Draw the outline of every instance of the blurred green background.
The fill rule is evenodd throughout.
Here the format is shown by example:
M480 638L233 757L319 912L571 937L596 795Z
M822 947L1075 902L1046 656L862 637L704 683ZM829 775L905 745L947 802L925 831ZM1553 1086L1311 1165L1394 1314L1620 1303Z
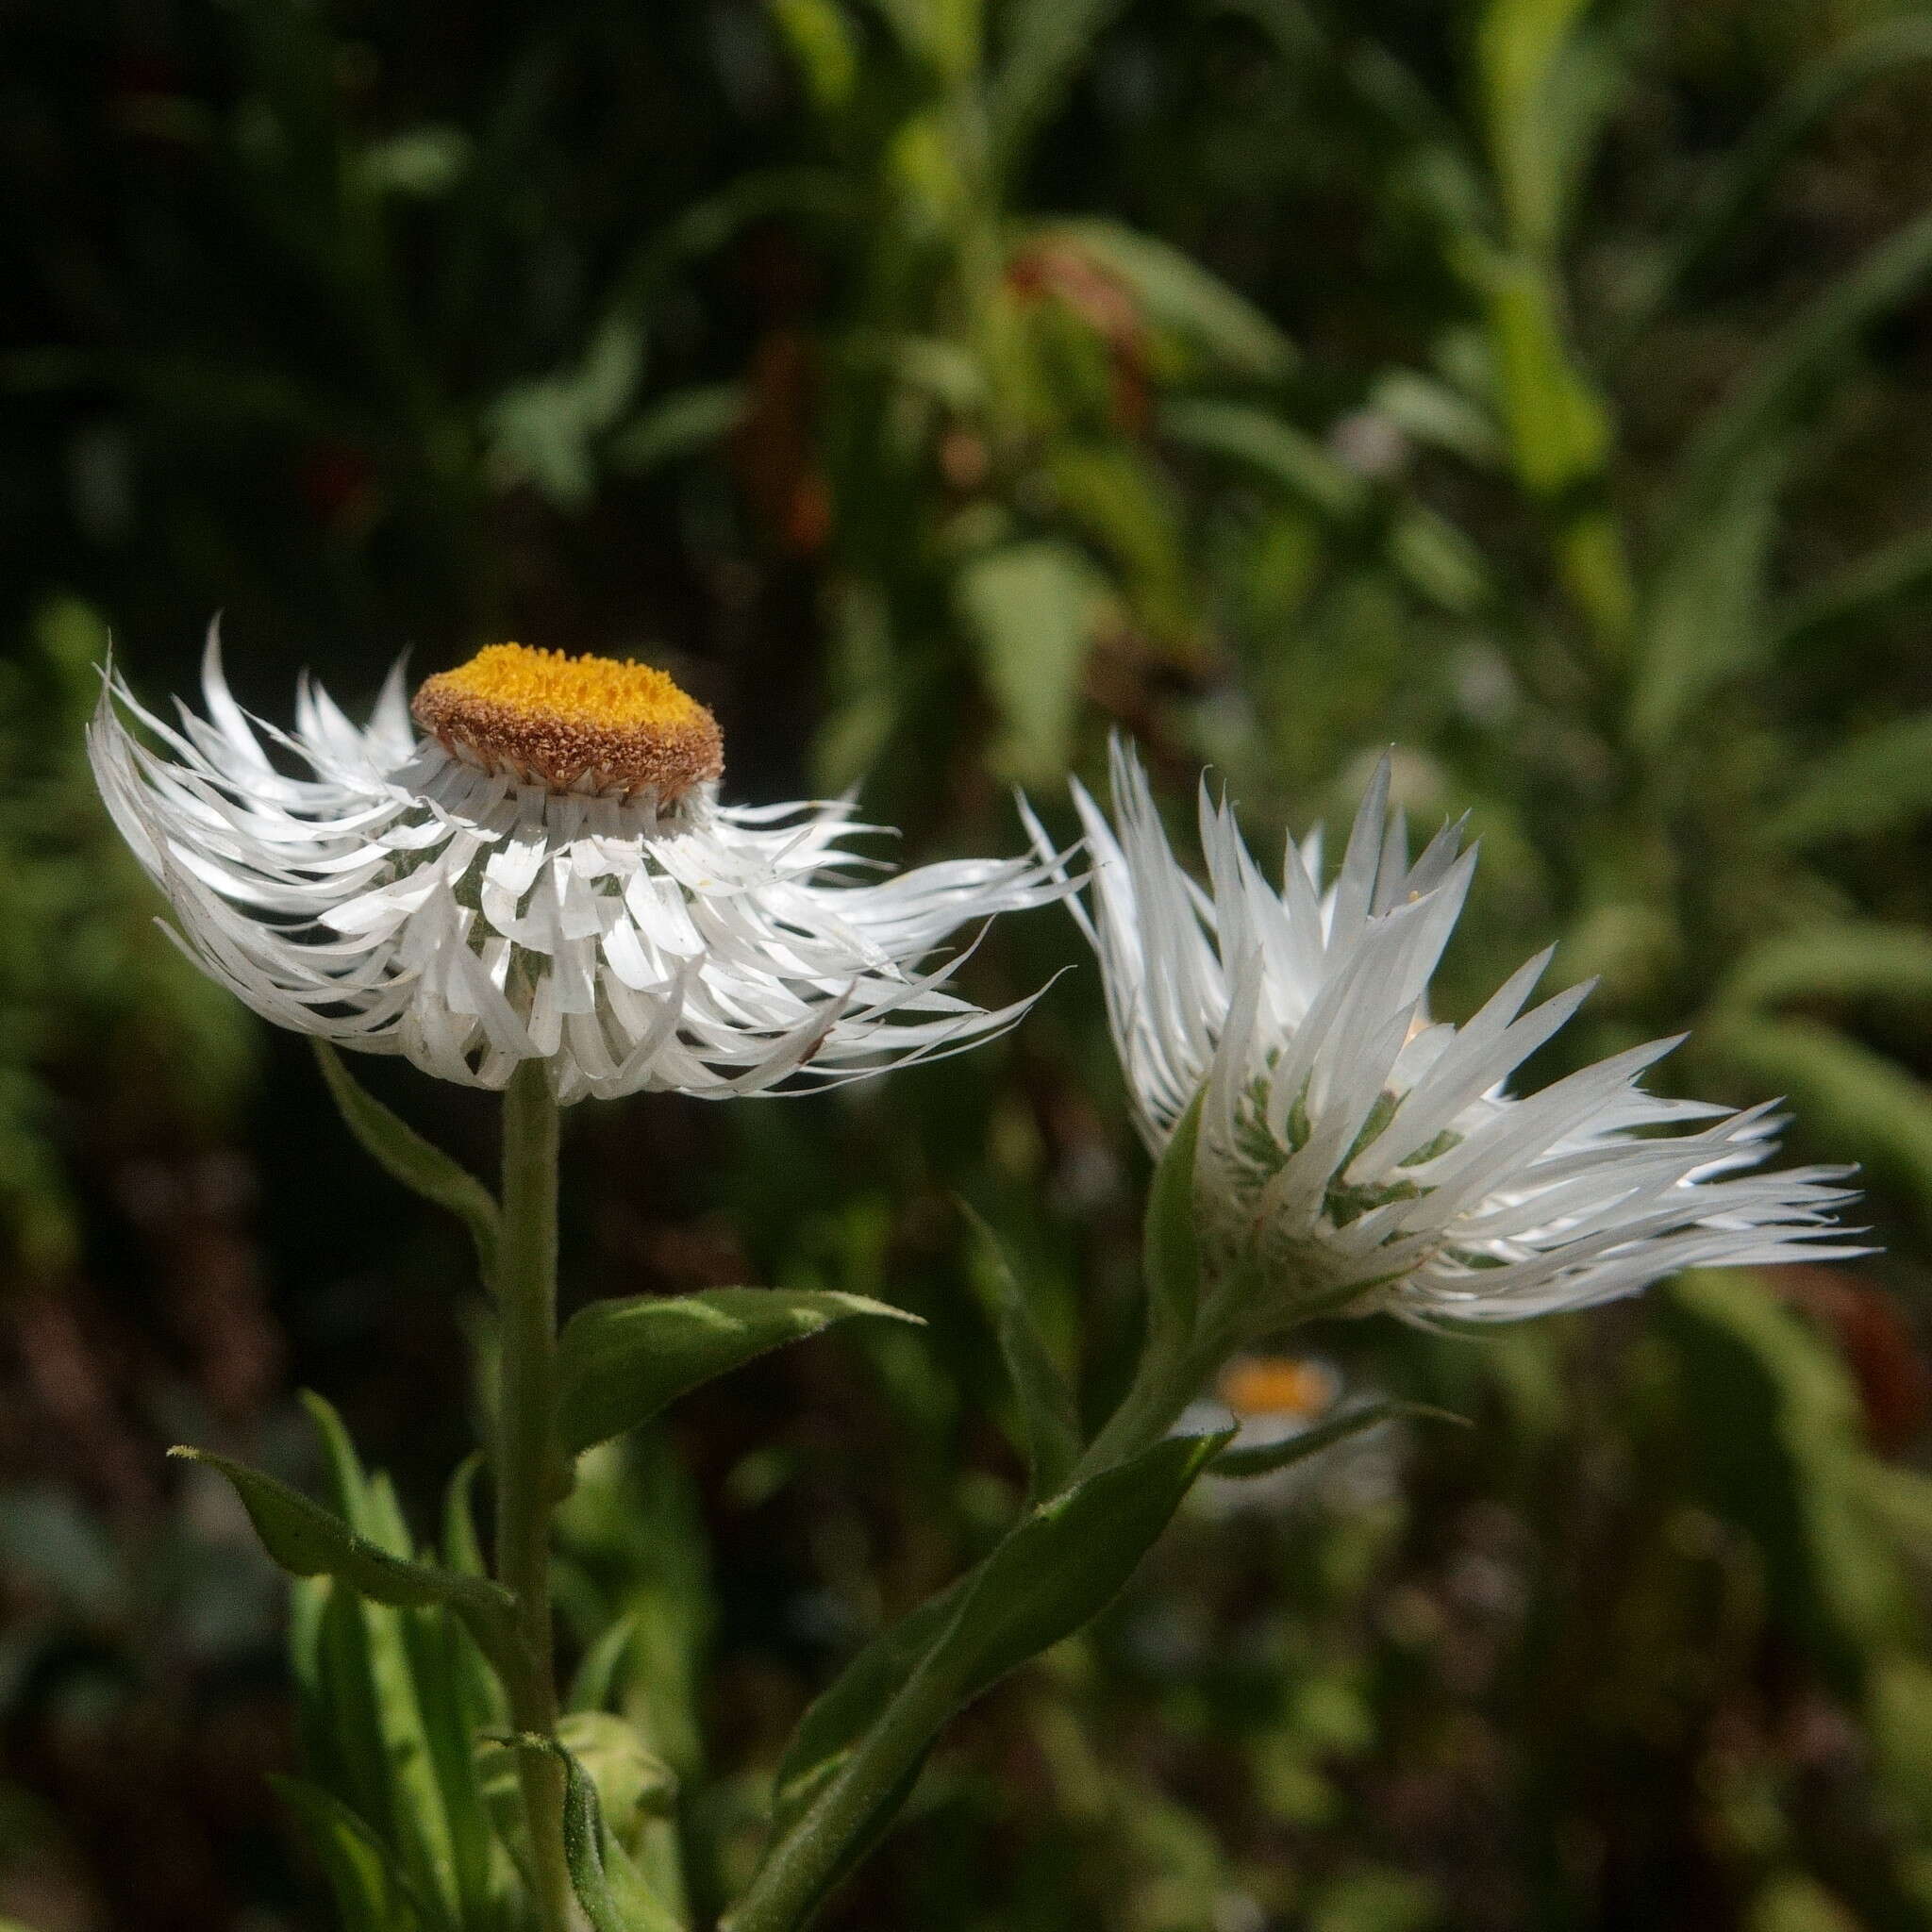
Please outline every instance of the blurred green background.
M855 784L909 858L1017 847L1016 781L1064 828L1063 771L1095 772L1110 726L1138 736L1183 822L1202 765L1233 791L1257 847L1346 811L1384 743L1413 820L1473 808L1485 858L1441 990L1454 1018L1545 941L1603 988L1540 1072L1691 1025L1659 1083L1739 1103L1789 1093L1799 1156L1863 1162L1879 1259L1684 1286L1478 1344L1338 1324L1309 1344L1342 1381L1457 1407L1479 1425L1379 1441L1290 1491L1200 1499L1104 1623L1004 1687L955 1728L890 1845L826 1917L839 1932L1406 1932L1642 1927L1818 1932L1932 1925L1932 1516L1925 1347L1932 1245L1932 10L1874 0L566 0L545 7L32 2L8 8L0 95L0 1916L40 1932L289 1932L333 1923L323 1885L266 1779L296 1762L283 1593L225 1494L160 1457L184 1436L317 1481L298 1386L325 1391L425 1530L468 1437L464 1341L475 1300L459 1235L375 1174L337 1125L303 1041L268 1034L186 968L95 803L79 744L108 639L149 703L182 690L217 608L243 703L282 719L305 665L354 710L401 648L425 674L499 638L663 660L720 712L735 794L775 799ZM1041 912L995 931L966 976L989 1003L1076 966L999 1048L821 1100L581 1108L567 1148L572 1295L750 1281L838 1286L904 1302L929 1329L824 1339L701 1391L658 1436L596 1466L569 1512L564 1608L574 1648L621 1610L655 1685L653 1738L684 1773L700 1892L743 1870L782 1735L841 1657L985 1546L1021 1493L989 1309L954 1194L1001 1226L1097 1407L1131 1347L1140 1157L1072 923ZM492 1158L490 1101L364 1059L379 1092L479 1166ZM1297 1401L1323 1378L1273 1373L1232 1392Z

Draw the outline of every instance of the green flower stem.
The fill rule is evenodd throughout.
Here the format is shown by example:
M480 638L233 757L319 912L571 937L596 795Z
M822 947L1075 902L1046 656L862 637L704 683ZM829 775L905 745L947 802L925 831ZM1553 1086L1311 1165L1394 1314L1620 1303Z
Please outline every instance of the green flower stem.
M550 1519L562 1490L556 1388L558 1113L542 1062L528 1059L520 1065L505 1093L503 1126L502 1243L499 1274L500 1362L494 1451L497 1578L516 1600L517 1625L528 1661L507 1685L517 1729L554 1740L558 1717L549 1584ZM565 1784L563 1764L549 1752L517 1753L540 1914L544 1932L570 1932L573 1917L563 1831Z
M859 1740L821 1797L812 1803L812 1829L790 1833L720 1924L720 1932L795 1932L810 1919L831 1887L851 1862L854 1847L867 1844L880 1824L880 1807L901 1804L933 1738L958 1709L965 1690L953 1674L939 1672L928 1656Z
M1225 1357L1226 1349L1216 1337L1189 1348L1147 1348L1133 1385L1079 1461L1069 1481L1069 1487L1091 1478L1153 1446L1166 1435Z
M1260 1294L1256 1275L1246 1268L1233 1271L1209 1286L1191 1334L1184 1338L1158 1331L1150 1334L1135 1380L1074 1472L1071 1482L1083 1481L1147 1449L1164 1436L1238 1347L1257 1337L1254 1310ZM1366 1290L1358 1284L1343 1290L1307 1294L1276 1307L1276 1318L1266 1321L1259 1332L1275 1332L1339 1312L1359 1301Z

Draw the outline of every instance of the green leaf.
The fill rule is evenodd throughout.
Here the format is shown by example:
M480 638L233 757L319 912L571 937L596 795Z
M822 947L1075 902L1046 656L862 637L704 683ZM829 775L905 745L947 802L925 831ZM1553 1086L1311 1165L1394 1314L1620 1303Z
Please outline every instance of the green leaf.
M1340 461L1319 440L1264 408L1212 398L1187 398L1163 404L1157 418L1159 429L1169 440L1242 466L1334 525L1368 526L1378 507L1378 492L1367 478ZM1462 613L1491 599L1493 590L1480 552L1458 528L1407 495L1387 504L1389 563L1412 589L1434 605Z
M1064 436L1055 440L1044 463L1054 500L1066 525L1109 562L1150 641L1191 648L1194 643L1193 587L1179 538L1183 518L1164 475L1141 449L1125 441ZM1077 550L1071 552L1088 573L1095 606L1107 596L1108 584Z
M1815 929L1802 929L1769 940L1749 951L1723 983L1719 997L1731 1005L1767 1007L1795 998L1817 997L1850 999L1873 996L1932 1000L1932 933L1910 927L1850 921Z
M850 103L858 76L859 58L854 30L838 0L771 0L771 16L803 75L814 108L822 114L835 112Z
M591 1303L571 1319L560 1337L558 1357L559 1411L564 1451L573 1455L638 1426L687 1391L775 1347L816 1334L835 1322L861 1315L918 1324L919 1318L884 1303L837 1291L725 1287L676 1297L644 1297Z
M485 1283L494 1283L500 1230L499 1209L487 1187L368 1092L354 1079L332 1046L318 1039L313 1042L324 1077L347 1126L363 1147L391 1176L411 1191L459 1217L469 1228Z
M1787 476L1792 447L1788 438L1762 450L1755 462L1736 468L1720 495L1694 523L1677 524L1648 580L1641 618L1641 674L1632 681L1631 729L1640 744L1661 746L1721 683L1752 666L1769 648L1763 608L1772 545L1777 531L1777 500Z
M1149 1347L1179 1347L1191 1336L1198 1314L1201 1288L1201 1267L1196 1227L1195 1180L1200 1118L1206 1096L1205 1086L1195 1096L1175 1125L1152 1178L1143 1229L1143 1273L1149 1302Z
M1296 366L1297 355L1290 340L1260 309L1176 247L1115 222L1096 218L1056 221L1026 231L1028 240L1051 246L1062 245L1085 256L1129 289L1151 324L1194 347L1228 372L1270 382L1286 376Z
M1378 376L1369 390L1367 406L1394 424L1412 441L1453 452L1474 467L1488 471L1501 467L1506 448L1490 411L1461 390L1436 377L1411 369L1394 368Z
M345 1932L396 1932L396 1927L415 1923L408 1903L408 1889L380 1836L358 1812L328 1790L300 1778L272 1774L272 1787L293 1813L325 1872Z
M1007 44L1004 58L990 85L986 119L997 166L1008 171L1018 163L1036 132L1057 108L1074 76L1100 35L1121 10L1124 0L1021 0L1007 9Z
M1704 282L1710 268L1734 240L1745 234L1781 167L1793 152L1842 102L1872 81L1907 67L1932 60L1932 21L1900 17L1849 36L1819 60L1809 65L1757 119L1725 156L1687 217L1667 227L1668 242L1641 301L1624 322L1626 332L1635 334Z
M640 1880L632 1864L605 1824L597 1786L575 1755L557 1739L525 1733L504 1740L513 1749L554 1755L565 1769L564 1828L565 1854L573 1889L594 1932L684 1932L680 1920Z
M461 1617L488 1656L500 1662L514 1654L514 1606L508 1592L490 1580L395 1557L349 1526L341 1518L272 1476L212 1452L177 1444L169 1455L207 1464L224 1475L235 1489L268 1555L284 1570L297 1577L331 1576L374 1603L399 1607L446 1607Z
M1588 158L1593 134L1614 95L1615 71L1604 58L1599 37L1577 30L1590 11L1590 0L1490 0L1481 16L1476 38L1486 131L1509 231L1517 241L1542 254L1554 251L1561 237L1564 208Z
M1776 616L1771 648L1775 653L1791 652L1884 614L1932 589L1932 532L1922 529L1885 545L1797 592Z
M608 451L608 462L613 470L633 474L647 472L666 462L700 452L740 426L747 407L744 387L737 382L688 387L659 398L613 437Z
M1021 1415L1030 1476L1030 1500L1036 1502L1058 1491L1077 1462L1084 1446L1074 1397L1041 1334L1029 1297L1017 1279L996 1233L975 1210L963 1201L958 1205L970 1223L999 1307L998 1333L1001 1350Z
M1841 1694L1856 1694L1869 1654L1910 1635L1915 1619L1905 1582L1870 1504L1858 1402L1846 1371L1830 1348L1748 1274L1692 1273L1657 1295L1655 1321L1676 1354L1685 1416L1701 1451L1712 1502L1722 1514L1747 1530L1761 1547L1767 1566L1767 1598L1776 1617L1811 1648Z
M1770 824L1771 837L1793 845L1805 845L1834 837L1854 837L1888 831L1932 810L1932 711L1890 721L1836 746L1813 765L1798 791Z
M808 1708L788 1744L774 1782L771 1833L774 1839L803 1817L814 1797L849 1757L853 1747L946 1631L980 1573L971 1570L872 1639Z
M1280 1441L1245 1448L1231 1447L1222 1450L1209 1466L1209 1474L1241 1479L1259 1477L1292 1465L1358 1433L1389 1422L1406 1420L1430 1420L1472 1427L1469 1419L1431 1406L1400 1401L1385 1401L1352 1409Z
M1560 295L1548 273L1535 260L1491 254L1483 258L1477 278L1486 299L1491 338L1500 387L1500 403L1517 475L1528 490L1548 499L1597 479L1607 460L1611 439L1609 419L1599 395L1572 360L1563 325Z
M1325 517L1343 522L1365 513L1373 494L1365 479L1340 462L1318 440L1274 414L1252 406L1211 399L1185 399L1165 403L1158 414L1158 428L1170 439L1249 467Z
M356 158L356 168L363 186L376 194L392 194L408 198L431 199L450 192L470 166L474 150L468 136L459 127L442 124L425 124L367 144Z
M638 1820L669 1816L675 1810L679 1783L674 1769L646 1744L636 1726L615 1713L601 1708L571 1711L559 1720L558 1739L589 1775L596 1790L607 1830L627 1848Z
M481 1451L474 1451L454 1470L445 1492L442 1544L444 1558L449 1568L462 1574L482 1576L488 1574L475 1526L474 1490L485 1459Z
M1129 1461L1091 1477L1030 1512L961 1585L912 1614L923 1642L910 1643L900 1629L877 1651L901 1667L889 1675L870 1662L866 1680L884 1701L864 1706L836 1684L841 1725L820 1723L816 1705L802 1727L824 1755L807 1763L795 1740L781 1770L772 1840L747 1891L724 1923L727 1932L777 1932L801 1926L904 1801L930 1746L949 1718L1016 1667L1079 1629L1111 1601L1165 1526L1192 1482L1230 1438L1223 1435L1167 1439Z
M1412 500L1404 498L1393 507L1387 534L1391 565L1413 591L1442 609L1460 614L1472 613L1495 601L1495 584L1480 548L1454 523Z
M1048 540L1003 546L974 558L959 573L957 591L961 624L976 643L982 674L1005 722L1004 761L1014 777L1036 784L1065 771L1096 613L1106 588L1092 565L1073 547Z
M535 487L561 509L582 510L594 492L597 474L592 443L614 425L629 404L643 373L645 333L637 314L620 299L593 330L579 359L548 375L515 383L503 391L484 410L492 460L506 475Z
M1865 331L1919 293L1932 269L1932 214L1925 213L1872 248L1853 268L1841 275L1782 329L1734 393L1705 417L1678 466L1678 479L1664 526L1682 529L1689 521L1705 517L1725 495L1738 470L1756 463L1813 402L1827 377L1854 349Z

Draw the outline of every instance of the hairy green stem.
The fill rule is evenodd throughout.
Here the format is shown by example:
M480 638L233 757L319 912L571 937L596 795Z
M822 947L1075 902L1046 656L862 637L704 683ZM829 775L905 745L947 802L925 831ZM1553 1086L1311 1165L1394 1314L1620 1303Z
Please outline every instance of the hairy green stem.
M494 1447L497 1578L516 1600L518 1628L530 1666L507 1686L517 1729L552 1739L558 1715L549 1584L550 1520L560 1491L556 1374L558 1115L542 1061L522 1062L506 1091L503 1122L503 1235L499 1274L500 1362ZM539 1909L544 1932L570 1932L573 1915L563 1835L564 1773L551 1754L525 1750L517 1755Z

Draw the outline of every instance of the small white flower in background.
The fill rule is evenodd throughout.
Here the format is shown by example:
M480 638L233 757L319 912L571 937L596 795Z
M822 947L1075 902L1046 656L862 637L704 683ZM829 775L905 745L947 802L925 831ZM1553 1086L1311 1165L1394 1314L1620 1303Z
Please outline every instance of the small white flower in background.
M961 924L1062 896L1055 868L1030 859L950 861L860 884L848 875L873 864L841 849L860 827L844 803L744 808L718 802L723 743L711 713L650 667L502 644L424 684L410 708L396 667L366 728L355 726L317 685L303 681L291 733L247 718L228 691L212 631L203 671L206 717L181 705L178 729L143 708L110 673L89 738L103 797L137 857L172 902L187 951L266 1020L356 1049L401 1055L450 1081L501 1089L521 1061L546 1060L559 1101L663 1088L711 1097L843 1080L966 1047L1013 1024L1029 1002L987 1012L944 989L950 964L921 974L915 966Z
M1677 1041L1641 1045L1519 1099L1504 1091L1507 1075L1573 1015L1588 985L1523 1011L1552 954L1530 960L1462 1028L1429 1022L1425 991L1462 906L1474 860L1451 824L1411 864L1402 813L1388 814L1389 761L1384 758L1358 813L1338 878L1323 892L1319 835L1288 849L1279 891L1259 873L1226 807L1201 793L1199 820L1208 882L1205 891L1175 862L1139 760L1117 741L1112 755L1113 825L1078 784L1073 790L1091 856L1091 906L1070 901L1102 964L1112 1031L1145 1140L1158 1155L1198 1091L1203 1094L1194 1195L1209 1277L1253 1281L1257 1292L1241 1318L1256 1333L1312 1310L1506 1321L1625 1296L1686 1268L1814 1260L1865 1252L1835 1243L1830 1208L1851 1198L1836 1167L1753 1174L1773 1150L1777 1121L1768 1105L1740 1112L1644 1093L1637 1077Z
M1178 1436L1201 1436L1234 1428L1232 1450L1268 1450L1291 1442L1350 1411L1373 1406L1374 1391L1345 1391L1341 1374L1328 1362L1306 1357L1241 1355L1224 1364L1210 1388L1184 1408L1173 1430ZM1294 1461L1257 1476L1218 1476L1211 1465L1186 1503L1197 1514L1214 1518L1258 1512L1272 1514L1297 1502L1319 1501L1354 1512L1372 1506L1391 1493L1399 1466L1399 1432L1369 1427L1330 1444L1320 1455Z

